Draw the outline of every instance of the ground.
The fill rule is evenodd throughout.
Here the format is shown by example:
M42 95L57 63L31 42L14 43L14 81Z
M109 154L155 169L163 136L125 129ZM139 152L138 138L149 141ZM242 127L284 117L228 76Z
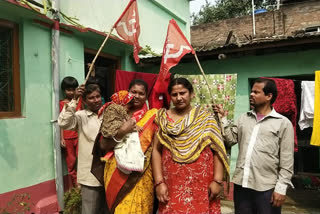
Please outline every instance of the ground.
M320 193L319 189L317 190L312 190L301 188L295 188L297 189L292 189L288 190L286 203L285 204L282 209L282 214L319 214L320 212ZM232 214L234 213L233 202L234 201L222 200L221 202L222 210L222 214Z

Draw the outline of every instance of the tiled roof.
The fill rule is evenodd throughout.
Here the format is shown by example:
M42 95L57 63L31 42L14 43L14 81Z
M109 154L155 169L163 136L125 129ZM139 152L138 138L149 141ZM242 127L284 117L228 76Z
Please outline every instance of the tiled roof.
M265 38L261 38L253 39L250 41L239 41L236 43L232 43L225 45L218 45L220 44L208 46L194 47L199 57L203 56L203 57L212 55L216 55L228 53L244 52L250 50L264 49L273 48L280 49L280 47L287 47L297 45L310 45L316 47L320 47L314 45L315 43L320 44L320 33L299 33L294 36L286 36L288 37L281 36ZM151 56L141 56L141 63L157 63L161 62L161 56L154 57L150 55ZM190 54L188 54L181 60L187 60L194 57Z

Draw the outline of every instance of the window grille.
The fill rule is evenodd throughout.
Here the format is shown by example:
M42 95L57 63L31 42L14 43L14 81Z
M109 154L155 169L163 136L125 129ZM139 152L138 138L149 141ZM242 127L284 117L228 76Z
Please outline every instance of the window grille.
M14 111L14 96L13 89L14 91L13 84L13 65L12 61L13 55L13 30L9 28L5 27L0 27L0 111L3 112L9 112Z
M19 65L19 42L18 25L12 22L6 20L0 19L0 118L4 118L17 117L21 116L20 78Z

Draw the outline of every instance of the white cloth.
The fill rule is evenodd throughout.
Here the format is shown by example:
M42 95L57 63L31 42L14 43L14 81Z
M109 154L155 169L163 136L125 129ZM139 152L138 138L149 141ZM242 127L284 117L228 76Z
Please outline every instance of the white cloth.
M114 149L115 157L117 162L117 166L119 170L126 174L130 174L132 171L136 171L140 172L143 171L145 157L140 144L139 136L138 132L134 132L127 134L121 141L121 142L116 145Z
M315 87L315 82L313 81L302 81L301 84L301 90L302 88L301 97L301 103L300 118L298 122L300 129L302 130L306 128L314 126L313 125L314 111L314 107Z

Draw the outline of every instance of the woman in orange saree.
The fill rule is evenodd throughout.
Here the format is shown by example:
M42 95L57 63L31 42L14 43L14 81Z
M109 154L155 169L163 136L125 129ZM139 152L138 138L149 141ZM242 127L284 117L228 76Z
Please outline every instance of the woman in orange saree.
M134 96L132 105L127 112L129 116L134 116L137 121L130 119L124 122L115 135L111 138L102 137L100 145L107 153L102 159L105 163L103 183L105 188L107 204L111 213L121 214L152 213L153 209L154 193L152 170L151 165L152 143L153 137L156 127L154 120L157 110L155 109L148 110L145 103L147 96L147 84L141 80L133 80L129 87L129 93ZM145 156L144 168L142 172L138 172L134 171L130 174L125 174L117 168L117 163L113 153L113 149L126 134L136 130L139 131L139 137L142 150ZM107 116L109 121L113 116L110 110ZM103 131L101 131L102 136Z

